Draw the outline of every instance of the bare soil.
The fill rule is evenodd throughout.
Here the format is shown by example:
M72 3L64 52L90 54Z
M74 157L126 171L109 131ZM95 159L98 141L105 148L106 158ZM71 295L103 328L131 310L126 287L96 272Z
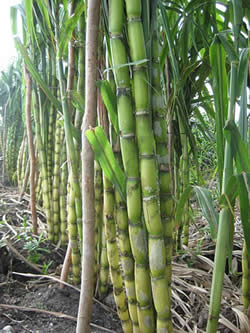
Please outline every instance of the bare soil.
M52 279L58 279L65 253L65 249L56 246L47 241L42 237L40 242L39 237L35 238L31 233L30 214L28 207L28 197L24 197L22 201L18 203L18 194L15 189L4 187L0 183L0 331L7 326L11 326L14 333L35 332L33 333L61 332L69 333L75 332L80 290L80 286L69 287L65 285L63 289L59 288L59 283ZM91 324L91 333L112 332L122 332L120 322L112 303L105 305L105 300L101 302L94 299L93 304ZM27 248L27 242L37 239L38 245L35 251L29 251ZM39 216L39 221L41 228L44 217L38 210Z
M31 232L31 216L28 206L29 198L26 194L19 203L17 190L0 184L0 332L9 325L14 333L31 332L37 333L58 332L70 333L75 331L79 297L79 286L66 286L61 290L57 281L66 250L52 244L46 240L45 218L38 207L39 227L42 237L36 239ZM172 304L172 315L175 328L175 332L194 332L201 333L205 331L208 314L209 294L212 276L214 251L214 245L209 236L206 221L199 215L196 220L196 224L191 226L189 248L175 255L173 259ZM240 228L240 221L236 222L236 236L233 253L233 265L234 273L229 273L228 265L226 270L220 320L218 332L228 333L237 332L244 327L244 317L241 301L241 264L242 232ZM107 298L101 301L94 299L92 312L91 329L92 333L110 332L123 333L110 293ZM28 242L34 243L34 238L37 242L36 250L31 251L27 246Z

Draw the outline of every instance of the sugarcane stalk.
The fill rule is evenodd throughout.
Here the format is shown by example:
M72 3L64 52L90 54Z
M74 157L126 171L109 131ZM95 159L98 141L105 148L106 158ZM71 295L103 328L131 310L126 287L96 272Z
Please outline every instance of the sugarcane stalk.
M60 211L60 232L61 242L64 247L67 243L68 239L67 228L67 208L66 210L67 202L67 188L68 172L67 157L65 139L64 128L61 128L61 135L60 142L63 144L60 159L61 170L60 175L60 197L59 201Z
M67 99L65 85L63 67L62 58L59 58L57 62L58 67L59 79L60 93L61 97L63 114L64 122L65 134L67 151L67 155L70 161L70 167L72 180L71 185L72 183L72 190L74 193L75 202L76 218L79 238L81 243L82 237L82 205L81 192L79 180L78 166L76 153L71 127L71 119ZM58 49L59 37L59 32L58 21L56 24L56 39L57 47ZM73 250L73 243L72 248Z
M152 63L152 100L153 122L153 126L156 145L156 154L158 163L159 171L160 201L160 209L163 226L166 251L166 277L168 292L168 297L169 305L168 303L169 312L167 316L171 322L171 280L172 270L171 263L173 248L173 207L174 205L172 196L171 177L169 161L170 159L168 147L168 132L166 120L166 113L163 96L161 92L160 77L159 54L159 49L156 26L155 29L152 41L153 56ZM168 324L171 328L171 323Z
M28 162L27 160L25 175L24 173L22 185L19 196L19 200L20 202L26 190L29 178L30 172L30 158L28 158Z
M210 301L209 310L209 316L207 324L206 333L216 333L218 323L221 300L222 291L224 278L224 274L227 254L226 251L229 240L229 235L232 221L233 217L229 207L223 207L220 213L219 219L217 239L215 253L215 258L213 275L212 282ZM230 144L226 140L225 148L224 165L222 187L222 194L225 194L227 182L233 173L233 162L231 148ZM228 120L234 120L234 111L236 96L235 98L236 89L235 89L237 73L237 63L233 62L231 64L230 88L229 101Z
M187 134L185 133L185 129L183 125L182 121L179 117L179 124L180 132L182 147L182 156L181 161L182 161L181 165L182 175L182 192L186 189L189 184L189 173L188 169L189 169L188 151L188 147ZM183 218L182 224L183 224L182 228L180 228L180 232L183 228L184 237L183 238L183 244L188 247L189 233L189 219L188 212L189 208L189 204L188 200L185 206L185 212ZM181 237L181 231L180 233L179 237Z
M102 175L102 171L100 166L98 162L95 162L95 175L94 179L95 193L95 210L96 214L95 229L95 263L94 272L96 284L98 281L99 276L100 260L102 236L103 213L102 215L103 207L103 188Z
M21 178L22 164L24 152L25 147L26 133L25 131L24 133L21 145L19 149L17 164L17 181L19 189L20 189L21 185Z
M67 218L68 230L69 238L71 245L72 251L71 255L72 259L72 265L73 281L75 284L79 284L80 282L81 264L80 265L81 260L78 238L78 229L76 221L77 221L76 215L75 200L75 193L73 189L73 183L72 185L73 180L72 173L70 173L69 178L69 183L68 204L68 208L67 210L68 214Z
M100 280L99 289L100 296L103 297L107 294L108 287L109 267L108 259L107 254L107 246L105 230L104 225L102 225L101 232L101 242L100 261L100 271L99 276Z
M54 129L55 111L53 105L51 105L49 109L49 115L48 130L47 149L46 148L47 156L47 165L48 181L50 196L52 196L53 180L53 150L55 149L53 146L54 137L55 133Z
M172 332L172 328L169 305L170 303L168 290L166 284L166 252L164 240L164 232L161 219L158 180L158 174L154 144L155 141L151 123L151 113L148 106L150 102L147 67L146 62L133 66L133 77L135 105L136 127L136 135L138 144L140 160L140 173L143 202L143 209L148 236L149 268L150 268L152 289L154 304L157 314L157 332ZM130 54L132 62L144 62L147 58L141 16L142 9L140 0L133 1L131 0L125 0L128 23L128 39L130 50Z
M150 279L148 265L147 247L146 234L141 215L142 210L141 203L141 191L139 177L139 162L138 149L135 140L135 124L133 112L131 91L130 90L130 76L128 66L118 67L128 63L128 59L123 38L124 12L124 4L123 0L111 0L109 4L109 28L112 59L112 64L114 68L114 74L117 90L117 98L118 118L120 134L121 150L124 169L127 179L127 204L129 224L129 234L133 256L135 263L135 279L136 297L138 305L138 313L139 325L141 332L149 333L154 332L155 328Z
M132 324L130 319L128 310L126 302L126 297L123 288L123 282L119 264L119 258L118 249L116 241L116 228L114 216L115 200L113 187L111 182L104 176L103 178L104 194L104 207L103 205L105 231L107 243L107 252L110 269L111 280L113 285L113 291L117 309L118 315L121 321L122 326L124 333L130 332L132 333Z
M60 178L59 174L60 166L60 160L61 140L60 142L61 136L60 137L61 132L61 128L59 124L59 119L60 117L58 113L56 125L55 140L54 161L53 178L52 197L53 203L53 216L54 238L54 242L57 243L59 239L60 229L60 221L59 202L59 194Z
M31 117L32 92L32 82L31 77L26 67L25 68L26 90L26 118L27 134L29 146L30 162L30 204L32 215L32 223L33 231L34 235L37 235L38 231L37 217L36 206L35 180L36 162L35 151L33 143L33 137Z
M247 315L248 310L250 307L250 257L249 259L246 243L246 241L245 240L243 245L242 260L242 300L245 312L246 312Z
M47 162L46 155L43 142L42 141L41 130L39 118L39 109L41 109L41 102L39 97L38 99L38 93L36 89L35 92L35 98L34 109L35 129L37 142L37 146L40 164L42 177L42 185L43 201L43 205L45 212L47 220L48 230L48 239L53 242L54 237L54 233L52 217L51 206L51 199L49 189L48 177L47 172Z
M123 273L123 278L126 294L128 301L128 307L129 313L132 323L133 329L133 333L140 333L138 317L136 294L135 283L135 279L134 266L135 264L130 244L128 222L127 205L122 199L116 188L115 190L115 220L116 224L118 241L120 254L120 259L122 267ZM110 139L112 146L113 151L118 162L121 168L123 168L122 164L122 160L119 136L115 132L111 121L109 121L109 127ZM112 90L115 94L116 88L113 72L109 70L108 75L108 79ZM108 56L107 58L107 67L109 67Z
M86 42L86 55L85 62L86 66L85 95L85 110L82 125L82 186L83 222L83 241L82 272L82 281L77 324L76 333L89 332L89 325L91 313L94 284L94 267L95 229L94 184L94 156L90 145L85 135L86 130L91 126L94 127L96 123L97 95L96 81L97 75L97 57L98 35L100 12L100 0L93 0L88 2L87 13Z
M21 163L20 180L20 193L21 191L22 185L24 180L26 167L28 153L27 148L27 141L25 136L24 149L24 151Z

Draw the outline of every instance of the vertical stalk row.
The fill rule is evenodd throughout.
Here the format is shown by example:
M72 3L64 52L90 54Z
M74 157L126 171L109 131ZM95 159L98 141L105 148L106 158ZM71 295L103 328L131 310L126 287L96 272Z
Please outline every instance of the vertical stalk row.
M135 140L135 127L130 86L130 80L129 69L127 66L119 67L128 63L128 58L126 53L125 44L123 40L124 10L124 4L123 0L111 0L109 7L109 26L112 61L117 90L117 97L118 117L120 133L121 150L124 169L127 179L127 204L129 224L129 234L133 256L135 261L135 281L136 295L138 306L138 311L139 325L141 332L149 333L154 331L155 324L152 303L151 287L148 266L147 247L146 234L142 220L141 193L139 173L139 163L137 146Z
M107 252L110 269L111 280L113 285L113 291L119 317L121 321L124 333L132 332L132 326L127 307L125 294L123 288L123 281L119 265L119 257L117 245L116 240L116 227L114 217L115 200L113 187L111 182L104 176L103 180L104 192L104 205L103 209L104 213L104 221L105 231L107 243Z
M174 205L172 196L170 168L169 163L168 138L167 124L165 119L166 115L166 111L164 105L164 99L161 92L160 77L159 52L159 40L157 37L157 30L155 30L153 36L153 49L152 56L153 54L152 65L152 100L153 122L153 126L156 145L156 154L158 163L159 171L160 204L160 209L164 235L166 251L166 280L168 292L168 299L169 303L168 305L169 311L168 315L169 327L171 327L171 271L172 269L171 264L173 248L173 207Z
M170 332L169 322L171 322L169 317L170 311L169 305L170 303L169 296L166 285L166 251L164 241L164 235L162 221L161 221L157 165L154 146L154 138L151 121L151 113L149 108L150 102L147 67L145 63L133 66L133 77L135 101L136 129L136 134L139 150L141 183L143 202L143 209L148 236L148 241L149 263L154 304L157 314L157 332ZM141 20L142 9L140 0L126 0L126 8L128 24L128 35L130 51L130 55L132 62L142 62L147 58L144 37L143 28Z

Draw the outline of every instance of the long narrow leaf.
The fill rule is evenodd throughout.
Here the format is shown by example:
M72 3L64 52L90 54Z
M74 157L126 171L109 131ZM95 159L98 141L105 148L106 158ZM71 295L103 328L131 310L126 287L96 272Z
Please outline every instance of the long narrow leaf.
M198 187L200 186L195 186L193 187L200 205L202 211L209 224L210 228L210 231L212 239L215 240L217 235L218 221L219 217L217 212L214 207L212 198L210 193L206 188Z
M225 66L226 60L225 52L220 42L216 39L210 48L209 52L210 54L210 60L212 68L213 89L215 102L216 118L216 144L218 163L218 168L220 188L221 190L223 173L224 159L224 137L223 130L227 113L227 79L226 70Z
M47 6L45 5L45 1L43 0L37 0L37 3L42 14L43 18L45 21L47 29L49 33L54 50L55 50L54 35L51 24L50 19L50 17Z
M99 88L103 101L106 107L110 117L110 119L117 135L119 132L118 122L117 109L117 103L115 94L113 92L109 82L105 80L106 81L98 81L97 84L98 88Z
M250 222L249 217L250 207L249 203L250 185L250 173L246 173L244 171L241 175L237 175L237 177L239 185L239 190L240 208L241 218L243 230L247 248L249 259L250 257Z
M60 34L60 38L58 52L58 57L62 57L64 55L65 51L73 32L77 25L78 21L80 18L85 9L85 3L82 1L80 1L75 9L74 13L71 17L66 19L66 20L63 24L62 30Z
M227 121L224 132L225 132L225 136L227 141L230 143L232 151L233 156L235 160L238 173L240 173L243 171L247 172L249 169L250 164L250 160L248 152L247 145L242 139L240 135L239 131L234 121Z
M201 209L204 216L207 220L209 224L210 228L210 233L213 240L215 240L217 235L218 221L218 214L215 209L214 206L212 198L209 191L207 189L197 186L193 186L189 185L183 192L177 205L176 212L176 222L177 226L179 226L183 215L183 211L186 203L193 191L194 191L196 195Z
M119 192L124 201L126 201L126 180L125 176L118 163L114 155L110 144L107 139L103 130L100 126L93 129L87 130L85 134L87 138L90 143L95 154L95 158L99 163L104 172L107 177L113 184Z
M58 110L61 110L61 105L58 100L54 96L44 80L43 80L33 63L29 57L27 52L25 48L18 37L14 37L16 47L19 51L20 52L29 71L32 77L37 83L41 88L49 99Z
M176 223L177 227L179 227L181 223L181 218L182 220L183 213L185 206L185 205L187 201L190 197L191 194L193 190L193 186L189 185L182 193L177 205L176 210Z
M83 113L84 113L85 103L83 95L77 92L78 91L73 91L72 94L73 105L77 108L77 110Z

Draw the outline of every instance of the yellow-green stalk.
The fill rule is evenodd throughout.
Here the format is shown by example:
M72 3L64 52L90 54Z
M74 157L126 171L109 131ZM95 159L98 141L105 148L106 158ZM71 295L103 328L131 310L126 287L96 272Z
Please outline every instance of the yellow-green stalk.
M67 210L68 214L67 219L68 229L68 233L71 244L72 251L71 255L72 259L72 265L73 281L75 284L79 284L80 282L81 266L81 259L78 238L78 230L76 221L77 221L75 205L75 197L73 187L73 183L72 185L73 179L71 174L70 172L69 179L69 183L68 204L68 208Z
M126 294L128 301L128 308L133 327L133 333L140 333L138 317L138 313L136 295L135 286L134 261L130 243L128 227L128 221L127 208L126 204L122 199L118 191L115 188L115 218L117 229L118 240L120 253L120 259L122 266L124 283ZM109 122L110 126L110 134L112 146L113 151L120 166L123 168L122 161L119 136L117 136L114 130L113 126L111 122ZM113 73L112 71L108 71L108 79L112 90L115 94L116 88Z
M170 305L169 295L166 283L166 251L164 239L164 232L161 219L159 193L158 180L158 172L155 153L155 141L152 128L150 104L149 85L149 80L146 62L133 66L133 78L135 105L136 129L136 135L138 144L140 160L140 174L143 202L143 209L148 236L149 268L150 268L151 280L154 304L157 314L157 332L172 332L171 318L169 318L170 312L169 303ZM147 57L143 29L141 18L142 10L141 0L125 0L126 6L128 33L128 38L131 60L136 63L145 61Z
M103 210L105 230L107 242L107 252L110 269L110 273L111 279L113 286L113 292L116 304L118 314L121 321L122 326L124 333L132 333L132 324L130 319L126 301L126 298L123 287L123 282L119 264L119 256L118 249L116 241L116 227L114 217L114 211L115 203L114 192L112 184L104 175L103 179L104 195L104 199Z
M61 157L60 162L61 167L60 178L60 201L59 199L60 205L60 232L61 242L64 247L67 243L68 239L67 224L67 191L68 169L67 158L66 149L66 145L65 141L64 128L61 128L61 137L60 141L62 145Z
M54 237L54 242L57 243L59 239L60 229L60 222L59 201L59 183L60 179L59 175L60 167L60 158L61 142L60 140L61 128L59 124L59 113L57 116L56 128L55 137L54 161L53 178L52 196L53 204L53 215Z
M135 121L133 112L129 69L126 65L128 61L125 44L123 40L124 14L124 0L111 0L109 4L109 25L110 41L112 57L112 64L114 68L114 74L117 90L117 101L119 128L120 132L121 151L124 169L127 179L127 204L129 224L129 234L133 256L135 261L135 281L136 295L138 306L138 313L139 325L141 332L150 333L155 332L155 324L152 300L150 277L148 263L146 232L142 221L141 192L139 173L139 162L138 149L136 144Z
M95 230L95 270L94 268L95 279L96 283L98 281L99 267L100 263L101 243L102 239L101 238L102 232L103 210L103 189L102 174L102 170L98 162L96 160L95 162L95 176L94 180L95 188L95 209L96 213Z
M242 257L242 299L245 312L247 313L247 312L250 307L250 258L249 258L247 249L246 242L244 241Z
M181 163L182 185L182 192L186 189L189 184L189 169L188 148L188 144L187 135L185 132L185 127L184 127L181 119L179 117L179 124L181 141L182 149ZM185 211L183 217L182 223L183 225L180 231L183 227L183 234L184 232L183 239L183 244L188 247L189 233L189 216L188 212L189 208L189 204L188 201L185 205Z
M168 315L169 327L171 327L171 273L172 269L171 264L173 248L173 202L171 184L171 178L169 162L168 139L168 132L166 120L166 108L161 90L161 84L159 58L159 40L157 37L157 31L155 28L152 41L152 105L153 117L153 126L156 145L156 154L158 163L159 173L160 201L160 210L163 226L166 251L166 280L168 291L168 296L167 300L169 301L168 307L169 311Z
M39 119L39 108L41 108L40 98L39 100L37 91L35 91L34 117L34 118L35 118L35 129L37 142L37 146L42 176L42 185L43 201L43 205L45 212L47 220L48 230L48 239L51 241L55 240L54 239L54 232L52 216L51 209L51 198L49 190L49 185L47 171L47 162L46 155L43 142L42 142L40 122Z
M109 267L109 265L107 255L107 245L106 240L105 229L103 224L103 220L102 219L101 238L101 245L100 264L100 272L99 276L100 280L99 285L99 292L101 297L102 297L107 294L108 287Z

